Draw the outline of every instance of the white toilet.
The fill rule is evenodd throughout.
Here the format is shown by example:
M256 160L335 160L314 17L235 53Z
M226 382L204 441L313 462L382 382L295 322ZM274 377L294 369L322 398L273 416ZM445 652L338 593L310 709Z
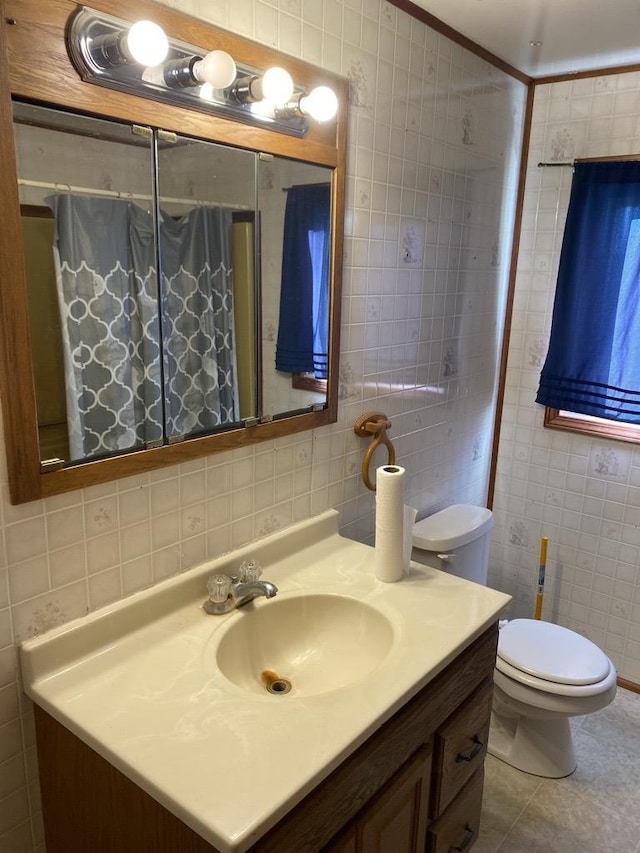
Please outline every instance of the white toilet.
M616 670L609 658L592 642L571 630L545 621L530 619L515 619L503 624L499 632L498 652L494 677L494 696L488 750L494 756L523 771L544 777L557 778L569 775L576 767L569 717L588 714L606 707L614 698L616 691ZM412 560L482 584L487 582L490 531L493 525L492 512L486 508L461 504L450 506L416 523L413 529Z

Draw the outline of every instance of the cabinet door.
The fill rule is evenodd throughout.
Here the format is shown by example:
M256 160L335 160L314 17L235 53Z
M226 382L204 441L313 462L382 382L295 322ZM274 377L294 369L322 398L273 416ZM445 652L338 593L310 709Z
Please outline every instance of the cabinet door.
M479 830L484 777L484 768L480 767L474 774L439 819L429 825L428 830L428 842L426 848L427 853L449 853L466 851L471 849L477 839Z
M364 810L358 819L358 853L422 853L425 848L431 765L431 746L425 746L418 751L392 778Z
M344 831L340 832L338 836L331 841L328 845L324 847L321 853L358 853L357 824L356 820Z

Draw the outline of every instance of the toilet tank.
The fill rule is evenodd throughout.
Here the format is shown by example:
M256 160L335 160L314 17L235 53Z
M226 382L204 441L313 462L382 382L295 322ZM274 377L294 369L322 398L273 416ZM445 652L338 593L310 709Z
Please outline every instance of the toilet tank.
M424 565L443 570L462 578L485 585L487 584L490 532L493 525L493 514L488 508L464 504L454 504L421 520L414 525L412 539L413 543L412 560Z

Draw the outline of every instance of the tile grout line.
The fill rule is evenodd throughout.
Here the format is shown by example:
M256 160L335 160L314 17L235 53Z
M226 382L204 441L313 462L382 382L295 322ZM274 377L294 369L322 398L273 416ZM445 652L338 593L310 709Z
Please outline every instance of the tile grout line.
M503 838L496 849L496 853L500 853L510 834L524 814L527 809L536 795L538 794L546 780L541 778L537 786L528 798L507 830ZM507 848L504 848L504 853L508 853Z

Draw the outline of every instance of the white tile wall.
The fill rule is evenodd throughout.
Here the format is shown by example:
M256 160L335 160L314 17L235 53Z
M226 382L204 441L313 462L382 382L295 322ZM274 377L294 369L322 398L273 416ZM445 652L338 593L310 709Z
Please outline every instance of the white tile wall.
M559 255L572 177L571 168L536 166L540 162L560 162L580 158L639 153L640 72L631 72L545 85L536 88L525 196L525 211L519 255L512 333L494 509L497 523L492 539L491 582L515 596L513 615L533 616L537 580L540 536L549 536L543 617L579 631L599 644L613 660L621 676L640 683L640 450L634 445L543 429L543 408L534 402L539 376L547 348Z
M522 122L524 86L389 4L378 0L170 0L169 5L343 74L351 81L344 289L339 421L336 426L15 508L8 503L3 453L0 474L0 849L5 853L43 851L32 716L17 679L15 646L23 639L328 507L339 507L343 532L353 538L372 539L374 498L361 483L360 468L366 444L353 434L353 423L365 410L378 409L389 414L398 461L408 469L408 500L421 509L457 501L484 502L486 496L496 376Z

